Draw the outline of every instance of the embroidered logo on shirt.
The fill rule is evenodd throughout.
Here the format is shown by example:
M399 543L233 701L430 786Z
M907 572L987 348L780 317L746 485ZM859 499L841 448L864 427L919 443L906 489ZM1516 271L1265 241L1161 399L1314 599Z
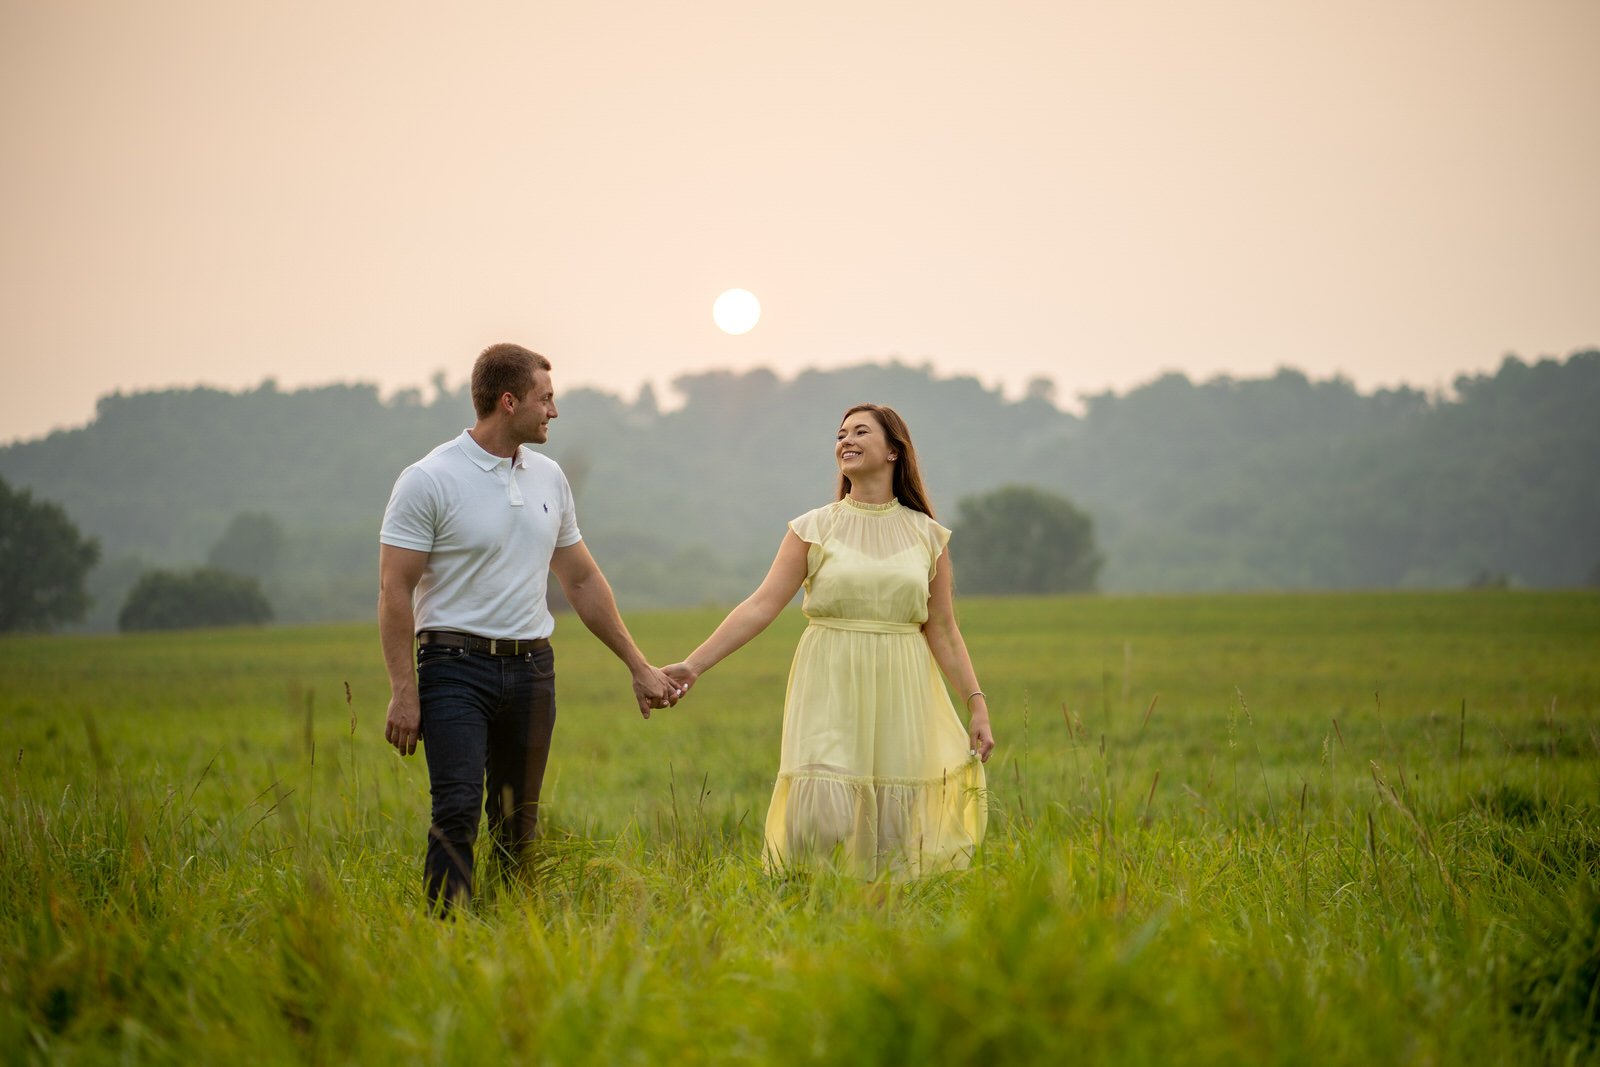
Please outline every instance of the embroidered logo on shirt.
M546 502L542 504L542 506L545 513L548 513L549 511L548 503Z

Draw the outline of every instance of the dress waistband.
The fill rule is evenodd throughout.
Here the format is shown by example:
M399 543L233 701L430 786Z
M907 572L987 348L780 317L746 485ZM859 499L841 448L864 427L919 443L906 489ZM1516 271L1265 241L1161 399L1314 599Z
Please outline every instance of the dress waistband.
M850 619L831 617L810 617L808 625L850 631L876 633L916 633L921 631L923 624L870 620Z

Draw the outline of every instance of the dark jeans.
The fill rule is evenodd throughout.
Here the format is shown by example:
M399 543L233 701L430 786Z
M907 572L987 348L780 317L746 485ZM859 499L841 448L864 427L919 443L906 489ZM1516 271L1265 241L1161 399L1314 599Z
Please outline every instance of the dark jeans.
M470 899L473 883L473 848L478 832L480 803L486 815L492 842L514 864L535 834L540 794L555 720L554 657L550 647L524 656L496 656L425 645L417 653L423 746L430 777L432 812L424 868L429 905L444 910Z

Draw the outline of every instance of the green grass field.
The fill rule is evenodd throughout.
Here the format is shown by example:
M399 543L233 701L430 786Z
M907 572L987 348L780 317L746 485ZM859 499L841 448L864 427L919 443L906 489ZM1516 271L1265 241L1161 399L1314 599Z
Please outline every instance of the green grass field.
M783 684L801 620L796 610L702 681L686 703L640 722L622 668L568 616L556 633L559 717L539 853L525 878L488 884L463 922L432 921L420 902L420 857L428 807L425 764L399 758L381 740L387 693L374 627L0 640L0 1048L9 1062L834 1063L1581 1063L1600 1059L1600 604L1595 593L1485 593L962 601L960 612L1001 744L989 766L990 834L975 869L896 887L763 873L759 837L777 758ZM639 643L662 662L683 656L721 617L708 610L632 616Z

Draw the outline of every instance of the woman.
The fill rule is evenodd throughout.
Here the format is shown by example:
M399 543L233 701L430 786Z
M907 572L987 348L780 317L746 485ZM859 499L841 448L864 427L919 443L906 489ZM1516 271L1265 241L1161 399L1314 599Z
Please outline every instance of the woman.
M764 630L804 584L803 611L810 621L795 652L786 695L780 769L766 823L766 858L780 868L826 859L865 878L908 876L967 864L983 835L986 818L983 767L995 745L986 704L954 615L947 529L934 521L905 421L890 407L862 403L848 410L837 433L838 499L792 521L765 581L683 662L665 669L687 685ZM939 669L964 699L970 720L964 729L939 674Z

